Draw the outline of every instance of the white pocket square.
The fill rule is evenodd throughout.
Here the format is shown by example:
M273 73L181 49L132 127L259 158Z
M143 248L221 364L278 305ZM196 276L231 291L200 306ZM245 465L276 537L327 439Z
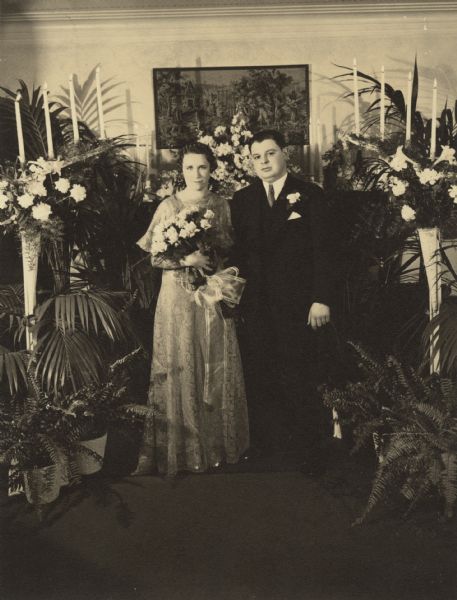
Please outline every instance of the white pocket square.
M294 211L292 211L289 216L288 219L289 220L298 219L303 217L298 213Z

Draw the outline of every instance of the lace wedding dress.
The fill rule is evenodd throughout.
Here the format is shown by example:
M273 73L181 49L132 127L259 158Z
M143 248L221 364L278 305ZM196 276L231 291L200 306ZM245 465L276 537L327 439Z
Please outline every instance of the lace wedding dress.
M161 474L174 475L180 470L202 471L223 461L235 464L249 446L248 418L242 367L233 319L226 319L214 308L206 308L195 301L195 294L191 285L192 271L171 260L159 260L152 258L152 265L164 269L156 311L154 325L153 354L148 402L152 410L145 426L142 448L136 473L141 474L157 469ZM199 202L187 202L178 195L164 199L156 212L148 230L138 243L142 249L149 251L154 227L190 204L213 210L215 216L213 221L218 229L220 240L218 246L227 251L231 244L230 212L226 201L210 192Z

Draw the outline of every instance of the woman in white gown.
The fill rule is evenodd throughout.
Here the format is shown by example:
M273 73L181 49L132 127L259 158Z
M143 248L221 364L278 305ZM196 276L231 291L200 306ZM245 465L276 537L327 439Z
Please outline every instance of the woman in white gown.
M154 322L153 355L148 403L151 408L151 415L147 420L136 474L148 473L156 469L162 474L173 475L182 470L200 472L224 462L236 463L249 446L249 432L245 390L240 356L233 319L224 319L218 307L197 304L192 283L196 269L205 270L211 266L209 257L197 250L180 261L151 257L153 266L164 269ZM150 253L153 234L157 226L183 209L192 206L213 211L213 222L217 231L217 260L221 267L231 245L231 228L229 207L226 200L209 191L210 172L217 166L209 146L197 143L185 148L182 153L182 167L185 185L183 190L163 200L159 206L146 233L138 242L141 248Z

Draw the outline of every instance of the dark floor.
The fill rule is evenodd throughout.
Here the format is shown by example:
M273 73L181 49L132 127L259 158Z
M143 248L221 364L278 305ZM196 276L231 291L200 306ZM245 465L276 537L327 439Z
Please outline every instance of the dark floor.
M193 475L170 480L153 477L126 478L115 481L110 477L92 477L77 488L63 490L59 503L43 512L41 524L20 498L4 500L2 550L3 589L0 594L2 600L325 600L454 600L457 596L455 522L441 523L433 510L418 513L406 522L388 513L377 514L364 526L350 527L366 499L368 466L346 456L335 459L326 475L312 479L297 471L297 465L292 456L276 455L247 461L229 472Z

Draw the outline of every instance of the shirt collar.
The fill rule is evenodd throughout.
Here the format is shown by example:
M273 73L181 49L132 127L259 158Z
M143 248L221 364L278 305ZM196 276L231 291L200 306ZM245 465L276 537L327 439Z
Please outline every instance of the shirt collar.
M287 172L286 174L277 180L272 183L274 192L275 200L277 199L283 188L288 174ZM262 182L265 190L268 197L268 188L269 190L270 183L263 181Z

